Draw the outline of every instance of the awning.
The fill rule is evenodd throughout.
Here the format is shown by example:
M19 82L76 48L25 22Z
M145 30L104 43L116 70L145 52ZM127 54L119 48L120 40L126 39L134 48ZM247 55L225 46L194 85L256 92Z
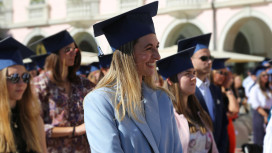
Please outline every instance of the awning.
M98 62L98 54L93 52L91 52L81 51L81 65L88 65L92 63L93 62ZM29 58L27 58L23 60L23 63L29 63L33 61Z
M216 58L231 58L226 62L229 63L240 63L255 62L259 62L264 60L264 57L260 56L251 55L245 54L236 53L224 51L211 51L211 55L215 57ZM165 49L160 49L159 52L161 56L161 58L164 58L174 54L177 52L177 45L173 45L175 46L164 48Z
M98 53L91 52L81 51L81 65L88 65L94 62L98 62Z

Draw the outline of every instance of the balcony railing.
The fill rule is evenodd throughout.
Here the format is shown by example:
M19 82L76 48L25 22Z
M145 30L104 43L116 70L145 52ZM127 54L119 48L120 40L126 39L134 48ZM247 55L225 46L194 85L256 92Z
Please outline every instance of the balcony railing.
M37 3L39 4L35 4L29 5L28 10L28 17L30 21L47 21L49 17L49 6L47 4L43 3Z
M186 6L188 7L189 6L197 6L208 3L208 0L167 0L167 6L170 7Z
M90 19L99 13L99 0L68 0L67 3L67 17L70 21L71 20Z
M125 11L130 10L136 8L139 4L139 0L120 0L120 7L121 11Z
M4 6L2 5L0 5L0 27L3 27L5 24L6 19L5 14Z

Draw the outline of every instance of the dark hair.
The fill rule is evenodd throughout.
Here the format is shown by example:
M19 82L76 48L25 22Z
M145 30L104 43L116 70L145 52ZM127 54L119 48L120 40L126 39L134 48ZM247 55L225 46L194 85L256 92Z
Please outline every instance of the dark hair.
M63 66L60 61L59 52L57 54L51 53L46 59L45 69L48 70L50 70L52 73L54 83L59 84L63 83L61 71L60 71ZM68 67L68 75L67 77L70 82L75 82L76 84L79 80L79 78L76 74L77 70L80 68L81 60L81 51L77 51L75 59L74 64L75 65ZM76 48L77 48L76 42L75 44Z
M180 87L178 81L177 75L170 77L170 80L176 81L178 82L173 82L173 84L172 85L168 85L170 92L172 92L176 99L172 100L174 108L178 114L183 114L188 121L189 125L190 133L193 133L198 131L198 128L201 132L202 133L206 133L208 129L209 130L213 131L212 122L209 116L202 107L199 102L195 95L193 94L189 96L188 95L188 99L187 103L184 103L182 100L182 95Z

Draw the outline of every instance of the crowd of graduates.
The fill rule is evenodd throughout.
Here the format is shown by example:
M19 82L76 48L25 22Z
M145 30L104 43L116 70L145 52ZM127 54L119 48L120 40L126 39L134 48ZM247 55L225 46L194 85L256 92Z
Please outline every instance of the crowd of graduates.
M178 48L176 54L161 59L158 50L159 46L152 18L157 14L158 2L156 1L98 23L93 26L95 38L104 34L112 48L113 54L106 54L98 47L99 53L98 57L99 61L86 66L81 66L81 51L67 30L61 31L36 42L44 45L48 54L38 55L12 37L0 41L0 79L1 83L0 100L0 152L42 152L63 153L73 152L137 153L234 153L236 148L236 130L234 123L241 115L252 116L252 123L253 143L246 142L242 147L245 152L260 152L271 153L272 131L272 121L269 122L272 104L272 70L268 58L255 67L244 80L242 76L233 73L225 64L230 58L212 58L209 48L211 33L180 40L177 42ZM26 58L30 58L32 62L22 63Z

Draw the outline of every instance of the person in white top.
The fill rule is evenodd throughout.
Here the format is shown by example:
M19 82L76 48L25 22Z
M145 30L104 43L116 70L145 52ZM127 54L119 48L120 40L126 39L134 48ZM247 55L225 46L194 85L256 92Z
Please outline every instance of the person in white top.
M269 87L268 75L266 71L265 67L259 67L257 73L256 72L257 79L257 83L252 89L250 93L250 102L253 109L253 135L254 143L259 145L262 146L265 133L265 129L267 122L268 114L270 109L272 105L272 91Z

